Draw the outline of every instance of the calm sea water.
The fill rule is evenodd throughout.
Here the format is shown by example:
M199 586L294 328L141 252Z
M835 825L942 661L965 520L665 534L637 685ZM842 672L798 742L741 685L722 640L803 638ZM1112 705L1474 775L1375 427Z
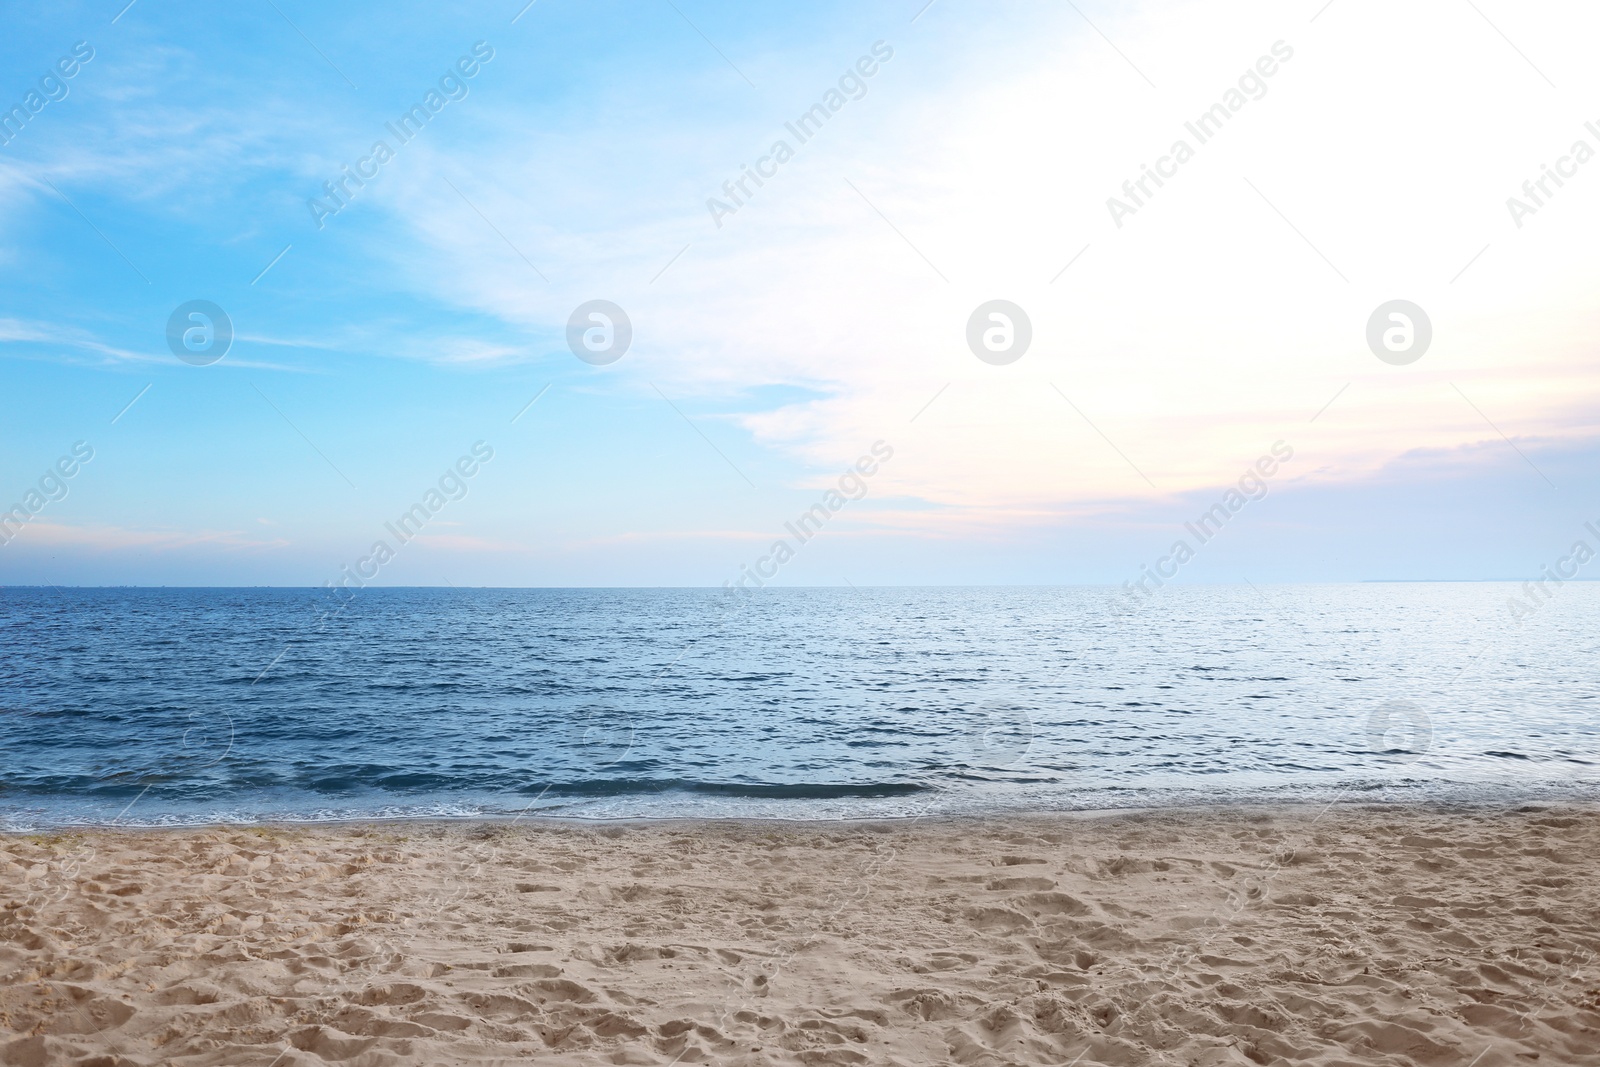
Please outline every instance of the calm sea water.
M1514 800L1600 797L1600 585L1569 584L1519 627L1507 615L1508 584L1170 587L1133 612L1098 588L767 589L746 600L713 590L365 590L334 616L325 593L278 589L0 589L0 829L62 825L535 814L617 818L691 815L832 818L1279 800Z

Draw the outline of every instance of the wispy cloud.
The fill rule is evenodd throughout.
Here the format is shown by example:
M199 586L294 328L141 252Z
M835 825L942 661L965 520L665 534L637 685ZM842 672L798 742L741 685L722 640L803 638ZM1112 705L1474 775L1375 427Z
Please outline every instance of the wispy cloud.
M34 322L14 319L0 319L0 345L16 345L21 350L10 354L85 365L140 364L173 364L175 359L170 352L137 351L106 343L80 328L62 324ZM270 370L292 373L315 373L315 368L243 359L231 354L222 365L240 369Z
M172 552L199 546L211 546L240 551L260 551L289 547L292 542L283 538L266 540L250 537L239 531L196 530L192 531L137 529L105 524L70 524L35 519L24 527L14 543L20 546L76 547L107 551L136 550L159 552Z

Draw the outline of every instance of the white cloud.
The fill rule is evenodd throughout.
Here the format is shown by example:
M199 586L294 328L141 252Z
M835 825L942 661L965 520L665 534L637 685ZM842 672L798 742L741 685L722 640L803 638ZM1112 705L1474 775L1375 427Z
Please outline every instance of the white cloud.
M106 524L74 524L33 519L15 535L15 544L39 547L74 547L105 551L136 549L141 551L168 552L209 545L234 550L262 550L288 547L291 542L285 539L260 540L246 536L241 531L136 529Z
M740 398L771 383L803 388L808 398L736 416L755 441L828 469L884 437L899 453L877 493L988 508L1019 523L1220 483L1281 437L1323 478L1362 478L1412 449L1452 449L1499 437L1556 439L1599 434L1591 300L1599 267L1581 239L1600 219L1600 162L1518 231L1503 202L1585 130L1567 99L1596 99L1584 49L1600 13L1572 2L1532 11L1483 5L1527 61L1471 5L1430 1L1399 9L1364 0L1293 6L1245 1L1084 8L1115 49L1068 7L933 8L916 25L884 24L896 57L719 230L703 202L756 157L872 43L864 39L819 68L800 52L762 56L762 118L731 121L712 105L721 83L693 86L685 100L641 102L615 91L550 109L484 81L364 191L355 211L386 214L410 244L369 267L426 299L502 323L497 336L403 331L393 322L349 326L349 342L396 355L466 365L531 360L561 349L561 325L578 302L604 296L629 309L636 342L615 376L644 392L653 379L677 397ZM194 153L147 151L174 128L154 119L115 174L171 172L144 191L153 196L209 164L248 166L266 136L196 111ZM995 296L1019 302L1033 317L1034 348L1012 367L988 367L966 351L962 329L973 307ZM1379 364L1361 337L1371 309L1396 296L1419 302L1434 320L1433 350L1411 368ZM1282 40L1294 53L1205 145L1185 129ZM1183 137L1196 155L1117 229L1105 203ZM300 157L291 170L321 176L318 158Z
M568 129L456 160L428 146L385 201L429 249L429 292L545 338L578 301L604 295L630 310L636 333L633 370L685 393L728 397L769 382L803 386L824 396L742 417L754 438L820 465L837 465L882 436L901 452L887 482L899 494L1048 515L1075 503L1176 493L1223 480L1277 439L1291 440L1309 465L1341 477L1360 477L1409 449L1460 447L1495 435L1462 392L1511 437L1594 435L1598 378L1589 341L1595 260L1573 236L1600 221L1600 167L1520 232L1511 227L1503 199L1582 129L1556 94L1470 9L1436 4L1400 11L1349 0L1317 18L1261 3L1171 5L1092 13L1099 26L1160 88L1151 87L1070 11L987 36L955 15L895 42L896 58L719 231L702 203L771 139L759 131L687 193L689 164L654 156L669 132L601 114L587 140ZM1034 347L1017 365L995 369L974 359L961 338L970 309L996 295L1018 301L1033 317ZM1364 321L1377 304L1399 296L1420 302L1434 320L1433 350L1412 368L1388 367L1365 349ZM1201 145L1184 129L1282 39L1294 53L1212 141ZM1597 14L1562 4L1562 18L1520 26L1524 42L1570 82L1587 70L1571 41ZM1119 230L1104 203L1183 136L1197 154ZM552 280L543 284L469 206L429 188L443 172ZM718 117L687 115L674 132L684 146L705 143ZM574 164L590 158L614 161L616 142L633 144L634 167L623 172ZM650 278L688 241L692 247L652 285ZM909 417L947 382L951 385L913 425ZM1457 282L1451 279L1485 243L1490 248ZM1088 251L1053 284L1050 279L1087 243ZM795 97L796 114L828 85ZM784 136L779 109L768 133Z

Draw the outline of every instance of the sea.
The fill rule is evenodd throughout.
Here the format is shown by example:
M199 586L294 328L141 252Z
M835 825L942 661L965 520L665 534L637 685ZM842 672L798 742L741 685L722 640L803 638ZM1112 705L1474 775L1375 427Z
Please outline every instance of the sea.
M1600 787L1600 584L1566 583L1535 599L1510 582L1169 586L1136 599L1109 587L680 589L509 589L369 588L339 600L325 590L278 588L0 588L0 830L439 818L641 819L686 817L845 820L1236 804L1432 803L1505 804L1596 799Z

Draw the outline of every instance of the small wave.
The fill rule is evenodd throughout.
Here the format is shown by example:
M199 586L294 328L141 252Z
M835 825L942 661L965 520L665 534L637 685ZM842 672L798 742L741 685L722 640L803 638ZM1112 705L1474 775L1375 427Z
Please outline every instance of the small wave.
M928 784L907 782L859 783L770 783L716 782L676 779L658 779L648 780L620 779L616 780L583 780L539 786L530 785L520 788L520 793L574 797L606 797L671 793L684 793L758 799L864 799L908 796L930 791L934 788Z

